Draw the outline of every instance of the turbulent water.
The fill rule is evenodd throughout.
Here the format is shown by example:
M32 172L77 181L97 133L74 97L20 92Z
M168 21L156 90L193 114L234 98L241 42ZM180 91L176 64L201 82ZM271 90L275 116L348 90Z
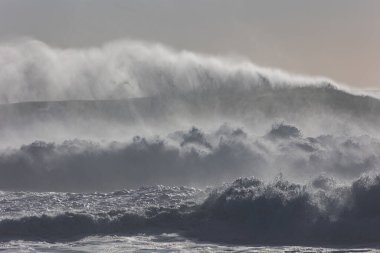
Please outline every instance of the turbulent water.
M250 63L199 55L189 52L177 52L158 45L127 41L108 44L101 48L79 49L57 49L36 41L21 41L0 44L0 240L0 252L59 252L198 251L295 252L376 252L380 244L380 102L375 95L353 92L327 79L293 76L280 71L260 68Z

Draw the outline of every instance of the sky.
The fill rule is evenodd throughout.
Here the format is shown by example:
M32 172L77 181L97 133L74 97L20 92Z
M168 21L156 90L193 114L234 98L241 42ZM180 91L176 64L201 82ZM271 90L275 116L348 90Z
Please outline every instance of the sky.
M0 0L0 41L7 41L19 38L31 38L40 40L52 46L64 48L80 48L97 47L114 40L127 39L161 43L178 50L188 50L206 54L233 58L239 60L249 60L260 66L279 68L296 74L325 76L358 89L380 89L380 0L320 0L316 1L296 0L277 1L273 0L129 0Z

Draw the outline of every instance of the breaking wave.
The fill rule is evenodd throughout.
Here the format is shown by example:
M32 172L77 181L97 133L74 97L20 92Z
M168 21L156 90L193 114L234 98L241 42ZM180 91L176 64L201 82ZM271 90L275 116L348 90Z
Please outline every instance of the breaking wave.
M265 183L257 179L247 178L241 178L229 185L214 190L204 202L198 205L189 206L183 205L177 208L149 208L142 214L117 210L90 215L82 213L65 213L54 216L43 215L39 216L25 217L18 219L7 219L0 221L0 237L4 240L19 238L23 239L52 240L71 240L90 235L119 234L131 234L144 233L149 234L175 232L193 238L210 241L233 243L297 244L328 244L351 245L367 243L378 243L380 236L380 207L377 200L380 193L380 176L370 177L366 176L355 181L349 186L340 186L332 178L319 177L307 184L301 185L288 182L280 177L270 183Z
M177 185L203 187L210 185L219 185L239 177L255 176L264 180L270 180L279 173L296 182L303 182L311 177L325 174L335 177L343 182L349 182L365 174L378 171L380 163L380 140L367 136L342 136L324 135L313 137L304 136L300 130L294 126L279 123L274 125L264 136L255 137L241 129L224 124L214 131L206 132L194 127L187 131L177 131L169 134L165 137L156 137L149 139L137 136L128 142L113 142L109 143L78 140L67 141L60 143L35 142L15 149L8 149L0 155L0 189L11 190L44 191L109 191L124 188L134 188L144 185Z
M60 49L51 47L39 41L22 41L18 42L3 43L0 46L0 63L2 67L0 74L0 103L12 103L32 101L103 100L123 99L141 97L149 97L160 94L169 94L180 91L184 92L188 91L218 89L222 88L249 89L255 86L279 87L312 85L325 86L330 81L326 79L309 79L289 75L284 72L260 68L248 62L235 63L226 59L222 60L214 57L204 56L187 51L177 52L158 44L149 44L141 42L125 41L110 43L100 48L78 49Z

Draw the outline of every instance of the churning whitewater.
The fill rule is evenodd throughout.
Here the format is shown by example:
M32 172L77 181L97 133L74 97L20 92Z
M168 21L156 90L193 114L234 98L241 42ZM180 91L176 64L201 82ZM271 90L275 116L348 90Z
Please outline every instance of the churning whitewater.
M10 252L21 245L31 249L83 250L80 245L86 245L94 251L102 251L101 244L89 246L94 240L112 245L121 252L154 247L159 248L166 243L186 251L196 251L203 245L214 251L237 249L244 251L265 250L251 245L279 245L271 250L307 250L307 246L359 247L380 244L380 130L380 101L375 96L351 91L326 78L299 77L281 71L257 67L251 63L171 50L161 45L130 41L112 42L100 48L74 49L54 48L38 41L19 41L0 44L0 213L0 248ZM280 245L300 245L304 247L284 247Z

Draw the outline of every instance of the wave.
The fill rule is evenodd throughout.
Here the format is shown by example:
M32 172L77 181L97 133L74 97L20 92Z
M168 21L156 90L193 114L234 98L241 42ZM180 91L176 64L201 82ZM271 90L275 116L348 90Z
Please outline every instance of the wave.
M59 143L37 141L20 147L6 150L0 153L0 190L10 190L83 192L116 190L122 188L135 188L144 185L177 185L203 187L222 184L238 177L254 176L267 181L279 173L296 182L303 182L309 178L325 174L332 176L343 182L351 182L366 173L377 172L380 167L380 140L366 135L353 136L337 135L322 135L314 137L307 136L297 127L283 123L278 123L269 128L264 135L256 136L240 128L225 124L211 131L207 131L194 127L186 131L176 131L160 137L146 138L138 136L127 142L100 142L81 140L69 140Z
M202 218L197 233L202 230L201 237L211 240L229 242L289 244L335 244L350 245L364 243L379 243L380 233L378 226L380 222L379 206L376 202L380 184L380 176L364 176L355 181L349 186L340 186L332 178L318 177L308 185L303 185L290 183L280 177L272 183L266 184L259 180L253 179L241 179L234 182L231 186L224 190L213 194L201 205L200 212Z
M380 207L377 200L379 195L380 183L380 176L375 175L371 177L367 176L354 181L350 186L340 186L332 178L320 177L305 185L291 183L280 177L270 183L251 178L241 178L229 185L213 191L203 203L195 206L182 206L178 208L153 208L146 210L145 214L136 214L123 211L113 211L91 215L75 213L66 213L53 216L42 215L17 219L8 219L0 221L0 236L3 240L18 239L57 240L75 240L81 237L90 235L147 233L151 234L173 232L179 233L185 236L202 240L230 243L240 243L253 244L257 243L272 244L280 244L351 245L373 243L379 243L380 233Z
M318 84L322 79L310 79L291 76L279 71L260 68L248 62L234 63L228 60L205 56L186 51L177 52L158 44L151 44L135 41L122 41L109 43L100 48L74 49L65 49L53 48L39 41L22 41L18 42L3 43L0 46L0 62L3 67L0 73L0 103L9 103L33 101L124 99L128 98L147 97L179 91L187 91L214 88L233 87L238 90L263 85L277 87L292 85L297 86L304 86L308 84Z
M145 136L160 135L196 125L204 129L217 127L225 122L239 124L251 133L263 134L275 122L288 122L302 128L307 135L336 134L342 133L350 135L368 134L372 136L379 136L378 127L380 119L380 102L376 98L353 93L327 79L298 77L280 71L261 68L247 62L238 63L184 51L176 52L161 45L127 41L110 43L100 48L80 49L60 49L51 47L39 41L26 41L17 43L1 43L0 48L0 62L3 66L0 75L0 133L1 147L18 146L38 140L49 142L59 142L75 138L99 141L127 140L136 135Z

